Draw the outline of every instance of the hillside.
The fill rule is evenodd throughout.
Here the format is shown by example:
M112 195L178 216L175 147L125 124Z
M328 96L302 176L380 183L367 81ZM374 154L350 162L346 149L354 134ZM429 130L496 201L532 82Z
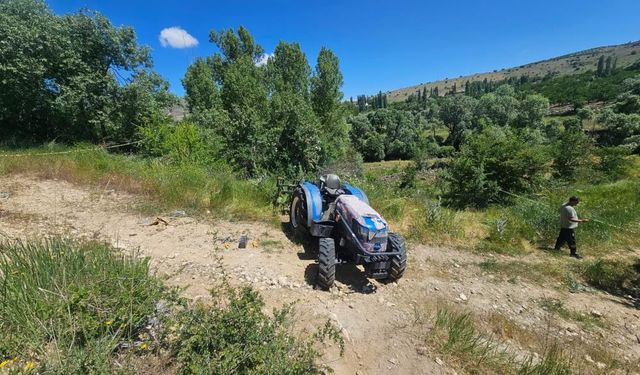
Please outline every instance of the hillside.
M390 102L396 102L404 100L410 95L426 87L427 91L438 88L440 95L451 92L455 84L456 92L464 91L465 83L485 80L492 81L499 81L515 77L527 76L531 78L540 78L550 74L558 76L583 73L590 70L596 70L599 58L603 56L607 57L611 56L613 60L617 59L617 68L623 68L640 61L640 40L625 44L600 47L569 54L516 67L454 78L450 78L399 89L387 92L387 97Z

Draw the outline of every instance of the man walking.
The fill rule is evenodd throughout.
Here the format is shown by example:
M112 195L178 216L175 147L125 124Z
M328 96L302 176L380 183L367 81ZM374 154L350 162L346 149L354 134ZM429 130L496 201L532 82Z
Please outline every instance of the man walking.
M570 249L570 256L580 260L583 257L577 253L576 238L575 230L580 222L589 222L589 219L579 219L574 207L578 205L580 200L577 196L570 197L568 202L562 205L559 210L560 216L560 221L561 229L555 245L555 250L560 250L563 245L567 243Z

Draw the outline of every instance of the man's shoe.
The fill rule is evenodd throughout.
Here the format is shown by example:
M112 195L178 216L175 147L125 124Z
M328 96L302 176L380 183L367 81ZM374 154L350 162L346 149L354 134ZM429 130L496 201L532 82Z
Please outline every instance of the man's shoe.
M580 254L576 253L571 253L570 256L575 258L577 259L581 259L583 258Z

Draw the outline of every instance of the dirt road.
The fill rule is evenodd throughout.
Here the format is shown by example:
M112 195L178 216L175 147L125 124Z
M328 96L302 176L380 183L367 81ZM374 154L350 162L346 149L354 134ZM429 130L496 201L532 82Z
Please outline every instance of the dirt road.
M405 277L397 283L386 284L368 281L355 266L339 266L335 291L327 292L312 289L316 268L312 249L290 240L282 229L265 223L237 222L190 217L188 212L176 212L160 215L169 225L160 222L155 226L156 215L147 217L137 213L138 197L99 188L80 187L63 181L37 179L25 176L0 177L0 235L22 238L61 234L77 237L104 239L121 248L136 249L150 258L159 275L166 276L169 284L187 287L184 294L193 299L208 298L208 289L224 275L234 284L249 284L261 291L270 308L296 301L296 310L301 326L311 331L328 318L342 329L346 343L346 353L341 359L331 347L323 359L339 374L453 374L463 366L452 356L444 356L428 343L431 325L424 315L439 305L459 306L486 321L486 327L515 352L524 355L534 354L527 342L504 330L505 321L523 331L555 336L565 343L573 343L586 348L578 360L586 359L586 373L606 373L608 364L599 362L597 350L613 355L627 368L635 369L640 356L640 312L623 299L598 292L570 293L557 285L542 285L516 279L505 280L481 269L477 264L491 258L501 261L512 259L416 244L410 244L409 268ZM541 307L540 300L560 299L570 311L599 315L606 324L588 328L574 320L555 315ZM236 248L242 234L249 236L247 249ZM530 255L517 260L532 263L540 262L540 256Z

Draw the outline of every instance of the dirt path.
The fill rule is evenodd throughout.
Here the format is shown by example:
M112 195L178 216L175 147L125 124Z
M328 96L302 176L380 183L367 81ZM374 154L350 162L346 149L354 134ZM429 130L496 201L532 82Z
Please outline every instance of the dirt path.
M488 257L458 251L411 244L409 266L406 277L396 284L369 283L358 268L342 265L338 270L337 288L331 292L315 291L312 286L316 268L313 258L302 245L292 242L281 229L262 223L194 219L180 212L161 217L169 223L153 225L155 218L135 214L136 197L116 192L76 186L63 181L41 180L23 176L0 177L0 235L25 238L65 233L71 236L104 239L121 248L138 249L152 259L152 263L159 274L167 277L169 284L186 287L184 294L192 298L208 298L208 289L225 274L233 284L247 283L261 291L270 308L296 301L296 310L303 328L312 330L329 318L342 328L346 341L345 357L338 358L335 350L329 350L324 360L339 374L452 374L456 371L424 342L430 326L420 321L420 313L440 304L459 305L481 317L500 316L524 330L545 331L566 340L597 348L604 346L624 364L633 368L640 357L640 312L622 299L598 292L572 294L551 285L545 288L525 281L501 280L481 271L477 264ZM586 328L574 321L553 317L540 307L539 301L546 298L563 300L566 307L578 311L601 314L607 325ZM248 249L237 249L238 240L243 233L249 237ZM526 345L507 338L516 350L526 352ZM607 370L594 361L592 366L594 374ZM488 327L500 330L500 322ZM535 257L519 260L536 262Z

